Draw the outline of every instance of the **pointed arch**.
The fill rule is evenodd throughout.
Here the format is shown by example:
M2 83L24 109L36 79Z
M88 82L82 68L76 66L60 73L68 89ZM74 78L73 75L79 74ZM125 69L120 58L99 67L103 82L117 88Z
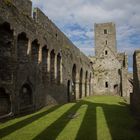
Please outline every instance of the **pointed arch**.
M55 81L55 53L53 49L50 54L50 79L52 83Z
M20 109L22 109L28 107L28 106L33 104L33 94L31 86L27 83L26 83L21 87L20 92L20 96L19 94L20 98Z
M87 96L88 92L88 71L86 71L85 78L85 98Z
M81 67L80 71L80 75L79 86L79 98L82 98L83 90L83 69Z
M11 106L10 95L6 93L5 89L1 87L0 90L0 116L2 116L6 114L10 113L11 109Z
M9 66L11 61L10 61L12 56L12 52L14 48L13 47L14 38L13 34L13 30L11 30L10 24L6 22L2 23L4 24L0 24L0 79L3 81L11 81L12 78L11 73L11 67Z
M25 62L29 59L27 59L28 43L28 39L25 32L23 32L19 34L17 40L17 58L19 62Z
M47 81L47 77L48 79L47 75L48 63L48 50L46 44L42 49L42 79L43 83L46 83Z
M36 39L32 42L31 49L31 54L32 62L36 64L38 64L39 52L39 44L37 39Z
M90 72L89 81L89 95L93 94L90 92L92 92L91 87L92 89L91 84L91 80L92 76Z
M74 94L73 100L74 99L75 101L76 97L76 81L77 69L76 64L74 64L72 70L72 91Z
M62 73L62 68L61 63L62 59L60 53L57 55L57 83L60 84L61 82L61 81L62 77L61 79Z

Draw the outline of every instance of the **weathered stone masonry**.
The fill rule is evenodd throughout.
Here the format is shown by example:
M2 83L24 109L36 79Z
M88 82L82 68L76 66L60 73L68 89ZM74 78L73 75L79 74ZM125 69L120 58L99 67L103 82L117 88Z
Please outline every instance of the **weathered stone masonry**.
M115 24L113 23L101 23L99 24L95 24L95 56L93 57L91 57L91 59L93 63L93 88L93 92L96 94L109 94L118 95L125 96L123 97L129 96L127 92L127 86L128 76L127 78L128 72L128 62L127 55L124 53L119 53L117 52L116 37L116 31Z
M84 55L79 49L75 47L72 43L48 18L43 13L40 9L36 8L33 13L33 19L31 13L32 9L32 5L31 1L27 0L1 0L0 3L0 116L7 114L11 112L17 114L23 112L32 110L36 110L48 104L63 103L84 97L92 95L92 67L89 58Z
M140 50L136 50L134 53L133 58L133 94L131 94L131 101L130 99L131 103L131 106L133 110L136 114L136 115L140 116Z

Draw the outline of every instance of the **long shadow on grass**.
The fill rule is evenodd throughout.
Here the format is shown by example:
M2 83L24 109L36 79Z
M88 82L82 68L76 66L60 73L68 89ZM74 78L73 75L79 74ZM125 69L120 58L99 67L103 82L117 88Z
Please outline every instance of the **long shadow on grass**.
M45 140L43 139L50 140L55 140L60 133L65 127L69 122L71 119L67 117L71 114L75 114L82 104L83 105L88 104L88 108L85 115L81 126L77 136L76 139L77 140L88 140L88 137L92 138L92 140L96 140L97 139L96 124L96 109L94 104L89 102L84 101L80 101L80 102L74 105L66 112L52 124L48 127L42 132L33 139L34 140Z
M75 114L81 105L83 103L79 102L81 103L78 103L74 105L59 118L48 127L42 132L33 139L34 140L55 140L59 134L65 127L71 119L72 118L67 117L71 114Z
M130 115L128 106L125 105L127 104L119 105L110 105L106 104L96 103L85 101L83 101L83 103L88 105L88 107L86 113L82 122L79 130L76 137L76 140L97 140L97 119L101 119L96 117L97 113L96 114L96 109L97 107L101 107L103 110L107 126L109 130L111 137L112 140L130 140L134 139L135 140L139 140L140 135L137 134L132 132L132 128L133 124L131 122L132 120ZM98 129L100 127L99 125ZM101 133L100 135L102 135Z
M103 112L105 117L106 123L108 127L111 137L112 140L120 140L125 139L129 140L134 138L134 136L131 137L131 135L126 133L127 132L126 129L131 128L131 124L130 126L129 124L131 120L129 115L129 111L126 105L113 105L97 103L86 101L80 101L80 102L74 105L66 112L59 118L49 126L45 129L32 140L45 140L43 139L50 140L55 140L62 131L64 129L71 119L67 117L70 115L68 114L75 114L80 107L81 106L87 104L88 106L84 117L80 127L77 133L76 140L97 140L97 119L101 119L100 118L96 118L96 109L97 107L101 107L103 110ZM128 117L128 121L127 119Z
M34 115L30 117L16 123L12 125L6 127L2 129L0 129L0 138L2 138L10 134L19 129L20 129L25 126L30 124L31 123L44 116L54 111L60 107L60 106L61 105L52 107L49 109L45 111Z
M87 104L88 106L84 117L79 130L78 132L75 140L97 140L97 127L96 123L97 125L96 120L97 122L96 113L96 109L95 104L91 103L92 102L82 101L83 104Z

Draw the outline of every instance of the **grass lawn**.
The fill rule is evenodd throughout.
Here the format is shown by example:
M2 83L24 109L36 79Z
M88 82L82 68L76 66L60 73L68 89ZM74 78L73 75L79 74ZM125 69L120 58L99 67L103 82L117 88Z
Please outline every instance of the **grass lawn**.
M4 123L0 123L0 139L5 140L140 140L140 134L134 129L136 124L136 123L131 114L129 110L129 106L126 104L122 98L114 96L92 96L94 97L89 97L82 100L76 103L70 103L49 108L44 108L38 112L11 120Z

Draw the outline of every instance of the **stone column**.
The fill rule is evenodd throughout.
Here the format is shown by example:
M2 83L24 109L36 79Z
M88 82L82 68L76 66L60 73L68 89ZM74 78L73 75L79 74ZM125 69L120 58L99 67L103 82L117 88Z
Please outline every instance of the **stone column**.
M54 83L58 82L57 81L57 55L55 53L54 64Z
M76 81L75 84L75 94L76 100L79 99L79 81Z
M60 83L64 82L63 81L63 69L62 65L63 67L62 62L62 56L61 58L60 62L61 60L60 65Z
M41 64L42 62L42 48L43 47L39 46L39 50L38 57L38 64Z
M27 55L29 56L29 58L30 62L31 60L31 52L32 54L31 49L32 45L31 44L31 40L29 38L28 43Z
M90 96L89 91L89 82L87 82L87 96Z
M47 78L48 80L46 81L50 82L50 52L48 51L47 64Z

